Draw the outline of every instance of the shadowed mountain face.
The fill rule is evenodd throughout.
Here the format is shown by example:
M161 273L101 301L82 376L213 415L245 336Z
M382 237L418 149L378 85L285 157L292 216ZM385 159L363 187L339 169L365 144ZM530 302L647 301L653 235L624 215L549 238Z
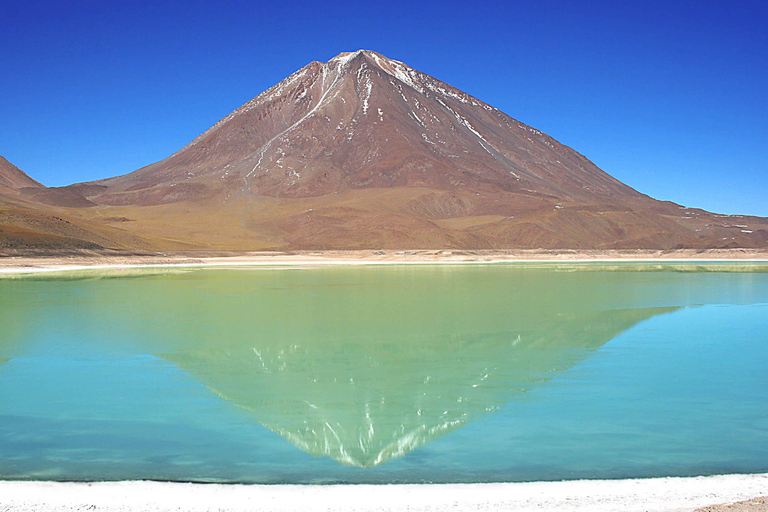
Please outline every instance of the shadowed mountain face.
M34 180L16 166L7 161L4 157L0 156L0 198L5 197L21 198L31 203L53 206L80 208L95 205L75 190L64 187L47 187Z
M752 247L768 247L768 222L765 218L717 215L649 198L606 174L581 154L454 87L373 51L344 52L327 62L312 62L234 111L172 156L127 175L56 189L28 190L31 200L71 208L87 220L126 219L120 228L151 240L155 248L279 249L446 248L482 249L505 248L640 249Z
M0 155L0 193L7 192L9 190L17 190L25 187L40 188L44 188L44 186L31 178L17 167Z
M371 467L405 454L491 412L502 405L523 397L526 392L545 385L552 378L589 356L591 352L640 321L677 308L644 308L521 319L515 332L405 339L317 340L317 343L268 341L225 342L224 348L215 341L192 350L161 356L228 401L251 412L259 422L313 456L328 456L348 466Z

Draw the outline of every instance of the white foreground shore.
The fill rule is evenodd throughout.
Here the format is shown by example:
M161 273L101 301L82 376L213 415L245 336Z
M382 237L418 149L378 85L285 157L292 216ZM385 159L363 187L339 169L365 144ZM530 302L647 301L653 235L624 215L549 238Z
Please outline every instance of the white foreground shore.
M768 474L670 478L483 484L385 485L341 485L319 486L285 485L234 485L167 483L143 481L91 483L17 482L0 482L0 511L79 511L83 510L131 512L136 511L296 511L309 512L332 511L482 511L635 512L691 511L709 505L738 502L768 495Z
M181 252L146 254L106 253L84 251L77 253L62 255L0 253L0 274L25 274L47 272L98 269L106 270L136 268L257 266L266 267L291 266L296 267L342 265L480 264L499 263L569 263L601 262L606 263L686 263L701 262L726 264L733 263L768 264L768 250L744 249L730 249L697 251L686 249L670 251L629 250L625 251L525 250L490 250L486 251L444 250L390 250L386 251L360 250L341 251L337 250L277 252Z

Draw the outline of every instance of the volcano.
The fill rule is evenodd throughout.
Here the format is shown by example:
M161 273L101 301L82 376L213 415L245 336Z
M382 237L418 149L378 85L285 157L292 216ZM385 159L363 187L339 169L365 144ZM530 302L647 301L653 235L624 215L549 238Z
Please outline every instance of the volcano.
M616 180L579 153L538 130L441 81L371 50L341 53L327 62L312 62L226 116L172 156L126 175L62 188L55 197L68 197L66 206L88 219L126 219L121 228L145 239L155 248L282 249L526 248L577 249L644 249L768 247L768 220L757 217L719 215L653 199Z
M106 204L149 204L179 200L184 194L160 194L163 187L181 186L191 197L218 189L258 196L297 198L321 196L349 189L416 187L450 191L471 191L490 194L511 193L569 200L588 200L597 196L642 198L640 194L609 176L581 155L486 104L442 82L374 52L343 53L326 63L313 62L235 111L171 157L129 175L99 182L109 187L109 193L99 197ZM214 187L211 177L223 182Z

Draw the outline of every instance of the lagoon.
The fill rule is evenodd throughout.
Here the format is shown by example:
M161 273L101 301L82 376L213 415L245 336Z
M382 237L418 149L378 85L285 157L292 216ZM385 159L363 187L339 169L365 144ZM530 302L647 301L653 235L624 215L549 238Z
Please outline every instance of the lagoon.
M0 278L0 478L30 480L156 480L263 483L489 482L768 472L768 266L761 264L530 264L293 268L168 268L70 272Z

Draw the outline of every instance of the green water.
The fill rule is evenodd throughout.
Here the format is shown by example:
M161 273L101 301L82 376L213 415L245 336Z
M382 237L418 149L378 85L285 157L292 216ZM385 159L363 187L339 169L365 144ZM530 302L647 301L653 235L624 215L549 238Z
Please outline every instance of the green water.
M250 482L362 482L495 481L656 476L768 471L768 267L759 265L548 265L415 266L254 269L134 270L51 274L0 280L0 477L8 479L143 479Z

